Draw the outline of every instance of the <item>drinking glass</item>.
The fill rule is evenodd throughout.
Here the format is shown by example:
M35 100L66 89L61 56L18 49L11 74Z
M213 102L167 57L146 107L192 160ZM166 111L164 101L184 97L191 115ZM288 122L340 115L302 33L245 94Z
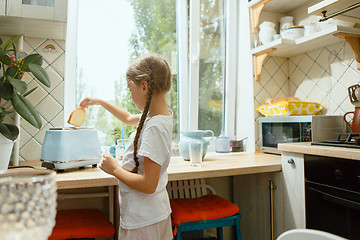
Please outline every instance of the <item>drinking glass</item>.
M191 166L193 166L198 167L202 165L203 146L203 142L190 142L189 145L190 162Z
M55 224L57 194L56 175L55 171L26 168L15 168L0 172L0 232L1 240L13 240L28 239L47 240L50 235Z

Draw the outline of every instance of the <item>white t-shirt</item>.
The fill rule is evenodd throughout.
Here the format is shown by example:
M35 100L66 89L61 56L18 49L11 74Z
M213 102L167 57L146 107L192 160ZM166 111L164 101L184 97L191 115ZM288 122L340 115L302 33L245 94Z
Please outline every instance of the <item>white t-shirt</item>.
M172 140L172 114L170 111L169 116L159 115L146 119L138 143L138 159L139 163L138 174L142 174L144 170L144 157L147 157L161 166L159 181L155 192L151 194L146 194L135 190L129 187L120 181L119 184L120 226L125 229L135 229L144 227L161 221L167 218L171 212L168 194L166 190L166 186L168 181L167 169L170 161ZM130 143L125 152L121 165L125 169L130 171L135 167L135 163L133 159L133 141L135 133L130 136Z

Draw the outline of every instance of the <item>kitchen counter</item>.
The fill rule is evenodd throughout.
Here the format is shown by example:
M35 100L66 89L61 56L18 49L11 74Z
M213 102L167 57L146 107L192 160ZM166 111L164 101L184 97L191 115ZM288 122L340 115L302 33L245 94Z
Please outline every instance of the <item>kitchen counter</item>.
M279 155L260 153L232 153L226 154L208 153L205 158L201 167L191 167L189 161L185 161L180 157L172 157L170 163L168 170L169 181L202 178L208 178L230 176L259 173L272 172L277 172L281 171L281 156ZM72 171L67 171L57 174L57 181L58 189L70 189L91 187L114 186L118 185L118 180L114 177L104 172L98 168L86 167L85 169ZM20 165L25 166L29 166L40 167L41 163L38 161L32 161L20 162Z
M278 149L281 151L286 152L290 152L303 154L314 155L331 157L338 158L342 158L354 160L360 160L360 149L352 148L335 147L327 146L323 146L313 145L312 146L310 142L303 142L299 143L282 143L278 144Z

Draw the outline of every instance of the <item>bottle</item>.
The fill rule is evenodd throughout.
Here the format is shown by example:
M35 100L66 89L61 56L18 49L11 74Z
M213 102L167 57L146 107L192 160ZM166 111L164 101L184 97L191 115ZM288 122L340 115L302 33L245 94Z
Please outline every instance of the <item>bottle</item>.
M219 153L229 153L230 151L230 139L227 137L225 135L223 131L221 131L221 133L216 139L216 152Z
M110 146L110 155L115 158L116 156L116 142L115 140L115 144Z

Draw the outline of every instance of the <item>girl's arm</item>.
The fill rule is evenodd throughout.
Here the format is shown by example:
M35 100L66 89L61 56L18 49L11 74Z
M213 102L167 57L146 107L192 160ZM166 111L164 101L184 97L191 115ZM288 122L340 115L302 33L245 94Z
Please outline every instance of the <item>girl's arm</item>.
M87 98L83 99L80 105L84 109L92 105L100 105L103 107L121 121L127 125L133 126L137 126L141 115L139 114L134 115L125 110L122 109L112 104L101 99L85 97Z
M138 174L130 172L122 168L118 163L118 161L108 154L105 154L101 163L100 168L104 171L114 176L124 183L129 187L141 192L148 194L154 193L157 187L160 175L161 166L145 156L144 161L144 174Z

